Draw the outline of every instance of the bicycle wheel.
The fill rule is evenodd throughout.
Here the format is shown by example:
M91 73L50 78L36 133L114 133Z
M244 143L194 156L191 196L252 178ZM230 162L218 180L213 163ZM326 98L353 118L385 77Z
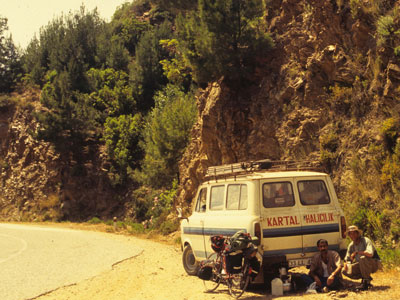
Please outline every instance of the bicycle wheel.
M236 299L237 299L243 294L247 287L249 283L250 279L250 277L248 273L248 265L245 265L240 273L236 274L231 274L227 281L228 288L230 295Z
M207 260L211 260L213 261L212 266L212 277L208 280L203 280L203 283L205 287L205 292L211 292L217 289L221 282L222 261L222 257L216 253L211 253L207 258Z

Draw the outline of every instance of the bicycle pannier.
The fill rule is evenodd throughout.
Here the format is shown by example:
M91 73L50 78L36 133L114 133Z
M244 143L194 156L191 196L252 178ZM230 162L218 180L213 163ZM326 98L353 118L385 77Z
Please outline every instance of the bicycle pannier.
M227 272L232 274L239 273L241 273L240 272L242 268L242 263L243 255L242 251L238 251L234 252L226 253L225 258L226 264L226 268Z
M198 271L197 276L201 279L206 280L210 280L212 276L212 261L208 260L205 260L200 263L200 267Z

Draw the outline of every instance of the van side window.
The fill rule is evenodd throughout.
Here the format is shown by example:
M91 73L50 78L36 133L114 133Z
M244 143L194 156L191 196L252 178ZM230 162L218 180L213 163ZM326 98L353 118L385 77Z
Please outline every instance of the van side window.
M248 198L247 185L243 184L231 184L233 185L228 185L227 192L227 198L226 209L229 210L243 210L247 209L248 202Z
M223 186L215 186L211 187L210 206L210 210L222 210L224 205L224 196L225 186L221 185Z
M199 193L197 200L195 211L198 212L205 212L206 210L206 202L207 192L207 188L202 188Z
M294 206L295 203L294 198L292 186L290 182L276 182L272 183L263 183L263 204L265 208L287 207Z
M329 204L330 202L329 195L325 185L324 181L320 180L311 180L307 181L298 181L298 188L300 196L300 200L303 205L308 205Z

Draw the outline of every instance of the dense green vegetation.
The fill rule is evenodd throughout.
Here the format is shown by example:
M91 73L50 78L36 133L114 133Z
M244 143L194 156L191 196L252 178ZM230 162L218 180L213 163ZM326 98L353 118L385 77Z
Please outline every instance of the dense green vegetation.
M16 51L10 38L3 37L6 29L6 19L1 19L0 27L1 43L1 58L7 62L2 73L2 92L11 91L15 86L16 79L21 78L20 85L39 87L42 91L40 100L43 108L34 115L41 125L33 134L35 138L51 142L74 171L74 176L84 175L88 156L84 154L96 144L102 149L107 159L107 172L110 184L122 193L129 186L135 186L130 202L137 222L150 221L165 231L170 231L175 224L169 223L166 218L177 190L178 164L190 139L190 132L198 114L194 98L199 86L203 87L215 80L225 77L225 82L246 81L256 64L255 54L267 51L274 45L264 24L265 5L263 0L199 1L154 1L142 0L124 4L118 8L110 22L103 21L96 10L87 11L83 5L79 11L55 18L34 37L20 57ZM15 67L18 62L23 69Z

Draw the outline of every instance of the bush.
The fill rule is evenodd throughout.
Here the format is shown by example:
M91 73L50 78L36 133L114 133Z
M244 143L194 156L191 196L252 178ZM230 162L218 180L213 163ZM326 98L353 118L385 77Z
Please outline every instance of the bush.
M392 249L393 244L399 243L400 239L400 215L399 211L400 187L398 183L400 178L400 167L399 158L396 150L394 154L390 154L381 147L375 145L370 147L368 159L362 159L356 156L350 164L351 170L351 178L348 178L346 187L341 196L341 202L346 215L351 223L357 225L364 230L365 234L375 241L384 251Z
M87 221L87 223L92 224L98 224L103 222L97 217L93 217L93 218Z
M161 234L163 235L167 235L178 230L179 226L179 223L175 221L167 220L166 221L162 223L159 229Z
M11 107L15 105L16 101L16 99L11 97L8 95L0 95L0 111L6 111Z
M386 267L391 268L395 267L400 265L400 249L380 249L378 248L377 250L382 262Z
M329 133L321 136L320 139L320 157L321 163L329 172L333 169L331 168L336 164L337 156L338 158L337 150L339 146L339 138L337 134L333 132Z
M162 91L158 92L155 97L156 105L148 115L144 128L144 139L142 146L145 155L142 164L142 171L136 172L135 177L141 183L155 188L170 187L173 180L176 179L179 171L178 164L190 139L190 131L196 119L197 110L194 95L189 93L185 94L176 86L169 85Z
M378 19L377 24L377 39L378 45L380 45L384 44L387 40L391 38L394 33L394 20L393 16L387 15L386 16L382 16Z
M127 225L131 226L130 233L135 234L140 233L144 233L145 231L145 229L143 225L139 223L130 223Z
M394 149L396 145L396 141L399 135L400 127L399 121L394 118L389 118L384 121L380 130L380 132L383 138L385 147L386 147L386 150L392 153L393 153Z

